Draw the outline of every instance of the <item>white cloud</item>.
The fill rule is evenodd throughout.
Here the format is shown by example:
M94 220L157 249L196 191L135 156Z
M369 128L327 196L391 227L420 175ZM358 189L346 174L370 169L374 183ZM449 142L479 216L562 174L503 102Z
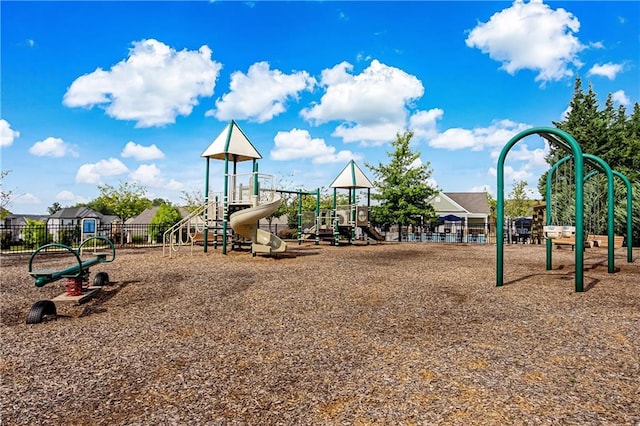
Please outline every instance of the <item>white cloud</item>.
M531 193L534 197L539 197L537 186L537 177L549 168L549 164L545 161L545 157L549 154L549 146L547 142L543 141L543 146L538 148L532 149L525 143L521 141L508 153L504 166L505 196L512 190L513 182L518 181L527 181L527 191ZM488 169L489 176L497 177L497 170L494 166ZM491 153L492 159L496 160L501 152L497 150Z
M135 171L131 172L129 176L132 180L137 182L144 186L154 188L162 188L170 190L180 190L185 186L174 180L167 181L162 175L161 170L154 164L148 164L146 165L140 165Z
M616 102L621 105L625 105L626 106L631 104L631 101L623 90L618 90L612 94L612 98L614 102Z
M487 184L483 185L470 187L469 192L486 192L491 193L491 186Z
M414 138L417 140L427 140L437 135L436 125L438 120L444 115L443 109L435 108L427 111L417 111L410 117L409 124L409 128L414 134Z
M108 115L117 119L136 121L136 127L145 127L160 126L173 123L178 115L187 116L198 103L198 97L210 97L213 93L221 65L211 59L211 51L205 44L197 51L182 50L178 51L153 38L134 43L127 59L119 62L106 71L100 68L75 80L64 95L63 104L70 107L92 107L97 105L105 109Z
M16 139L20 136L20 132L12 129L10 123L4 119L0 119L0 147L7 147L11 146Z
M356 125L344 123L338 126L332 134L332 136L342 138L343 142L347 143L356 142L360 142L360 145L365 146L373 145L374 146L383 144L395 140L397 133L403 125L399 123L383 123L357 124Z
M532 126L522 123L517 123L510 120L497 120L487 127L481 127L472 129L456 128L450 128L427 141L431 147L452 150L464 149L468 148L478 152L486 147L492 147L503 146L514 136L518 133Z
M316 125L332 121L341 121L333 135L342 137L344 142L359 141L363 144L377 145L394 140L397 132L405 128L407 124L408 106L424 94L424 88L419 79L397 68L385 65L374 59L361 74L356 75L349 73L354 69L350 63L343 62L331 68L323 70L320 84L327 88L319 103L300 111L303 118Z
M605 64L599 64L593 65L589 71L588 71L587 75L592 76L590 75L604 76L610 80L614 80L616 78L617 74L623 71L623 64L615 64L610 62Z
M521 141L510 150L506 158L506 162L525 162L528 169L545 169L549 167L549 165L544 158L549 155L549 144L545 141L543 147L537 148L530 150L527 144ZM497 160L500 154L500 150L496 150L491 153L492 159Z
M268 121L286 110L285 105L288 99L298 99L298 93L304 90L312 90L316 83L315 79L305 71L295 72L288 75L278 70L270 70L270 63L262 61L251 65L247 74L237 71L231 75L230 92L224 95L216 101L216 109L207 111L206 115L215 117L220 120L241 119L248 119L260 123Z
M164 187L168 190L175 191L181 190L185 188L185 185L173 179L168 180L170 181L165 182L165 183Z
M130 170L119 160L115 158L110 158L106 160L100 160L99 162L92 164L88 163L88 164L81 165L76 174L76 182L78 183L101 184L103 176L112 176L124 174Z
M30 193L25 193L16 196L13 201L13 203L18 204L39 204L40 200L34 195Z
M526 180L531 177L532 177L532 173L524 166L518 168L508 165L504 165L504 176L505 182L509 182L516 181ZM492 166L489 170L489 174L492 176L497 176L497 169Z
M77 195L72 192L67 190L64 190L55 195L55 200L64 203L68 205L71 204L84 203L88 201L86 198L79 195Z
M572 64L577 67L582 66L577 54L585 48L574 34L580 30L580 22L574 15L561 8L554 10L540 0L533 0L527 3L521 0L515 0L512 6L494 14L487 23L480 23L470 32L466 42L468 47L475 47L488 54L492 59L502 63L501 69L512 75L523 68L539 72L534 80L544 83L548 81L556 81L573 75L573 71L568 68Z
M29 153L42 157L46 156L50 157L59 158L67 156L78 157L78 154L74 147L66 143L61 138L49 137L41 141L37 142L29 148Z
M332 146L327 146L323 138L311 138L310 134L307 130L297 129L293 129L288 132L279 131L274 138L275 146L270 153L271 159L279 161L285 161L304 158L312 158L312 162L316 164L343 162L347 162L353 159L360 159L360 157L348 150L336 152L336 148Z
M132 157L138 161L142 161L165 158L165 154L154 144L147 146L140 145L133 142L129 141L121 153L121 156L125 158Z
M134 171L130 175L131 179L138 182L143 185L148 186L155 187L160 186L161 182L161 177L160 179L161 172L159 168L154 164L148 165L141 165Z

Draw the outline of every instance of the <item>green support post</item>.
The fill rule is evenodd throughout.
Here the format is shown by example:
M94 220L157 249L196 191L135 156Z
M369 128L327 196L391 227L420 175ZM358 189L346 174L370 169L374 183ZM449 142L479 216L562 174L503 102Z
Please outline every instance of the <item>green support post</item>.
M334 188L333 199L333 211L332 218L333 224L332 222L334 233L334 245L339 245L339 228L337 216L337 190L338 189Z
M319 217L320 213L320 188L316 188L316 207L315 211L316 221L316 230L315 241L315 245L319 245L320 243L320 238L319 223L317 219Z
M204 192L205 190L204 198L205 206L205 212L204 216L205 220L205 224L203 232L204 247L204 251L206 254L208 247L208 214L209 192L209 184L210 162L210 158L206 157L206 176Z
M590 164L595 165L601 170L605 172L607 180L607 224L608 246L608 273L615 273L614 260L614 253L615 249L614 244L614 198L613 175L612 171L608 164L598 157L588 154L583 154L584 159L590 160ZM546 220L548 226L552 223L551 213L551 191L552 177L560 165L574 158L570 155L558 161L549 171L547 175L546 186L546 196L547 204L546 208L547 220ZM547 270L552 269L551 264L551 251L552 241L547 238ZM583 178L583 187L585 181L594 175L596 172L591 172ZM581 246L578 246L576 238L576 242L575 251L579 250L584 251L584 240Z
M301 244L302 232L302 193L298 193L298 202L297 223L297 233L298 243Z
M214 228L214 243L213 241L214 250L217 250L218 232L218 228L217 223L216 224L216 226ZM218 203L219 201L218 196L215 196L214 199L214 204L216 211L216 222L217 222L217 215ZM205 241L206 243L206 239L205 237Z
M504 282L504 168L507 154L517 142L530 135L536 134L548 140L550 144L572 152L575 162L575 185L576 189L575 208L576 242L576 246L583 247L584 243L583 175L584 163L582 151L579 145L571 135L559 129L550 127L535 127L519 133L509 140L502 150L498 159L497 174L496 239L497 250L496 257L496 286L502 286ZM584 285L584 250L575 250L575 292L582 292Z
M228 207L229 203L228 196L228 180L229 182L228 170L229 154L225 152L224 179L223 204L223 216L222 233L223 231L222 240L222 254L226 255L227 243L227 237L228 215Z
M632 209L633 201L633 197L632 186L629 180L626 176L619 172L613 170L613 174L621 179L625 184L627 190L626 221L626 234L627 256L627 262L632 264L633 260L633 249L632 245L633 237L632 221L633 215L632 217L633 207Z

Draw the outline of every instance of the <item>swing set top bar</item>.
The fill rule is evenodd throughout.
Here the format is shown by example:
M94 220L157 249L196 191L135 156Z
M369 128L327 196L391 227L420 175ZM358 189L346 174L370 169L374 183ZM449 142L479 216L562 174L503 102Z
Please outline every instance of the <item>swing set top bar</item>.
M310 191L298 190L300 191L288 190L284 190L276 189L278 190L274 190L279 193L292 194L312 195L316 195L318 191L319 190Z
M539 133L539 135L545 139L550 143L556 146L560 146L565 150L571 152L572 150L570 145L569 145L556 135L548 133ZM592 158L593 156L585 154L583 157L584 164L587 164L593 168L601 172L606 173L606 169L602 166L600 162Z

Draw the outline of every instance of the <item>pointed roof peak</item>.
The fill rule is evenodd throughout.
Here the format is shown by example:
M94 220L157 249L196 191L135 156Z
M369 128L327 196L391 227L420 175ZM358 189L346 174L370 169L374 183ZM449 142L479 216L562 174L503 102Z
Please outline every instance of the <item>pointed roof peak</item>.
M334 188L343 188L347 189L356 188L372 188L373 185L353 159L351 160L329 187Z
M231 120L209 146L201 155L201 157L224 160L226 153L234 157L237 162L263 158L245 134L234 120Z

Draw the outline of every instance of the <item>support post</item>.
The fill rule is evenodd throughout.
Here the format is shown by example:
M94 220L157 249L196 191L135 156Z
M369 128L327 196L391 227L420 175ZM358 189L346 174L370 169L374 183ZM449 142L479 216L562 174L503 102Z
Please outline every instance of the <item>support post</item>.
M210 159L208 156L206 159L206 171L205 175L206 175L204 192L205 212L204 216L205 224L203 234L204 247L203 249L206 254L208 247L208 215L209 193L209 183L210 163Z

